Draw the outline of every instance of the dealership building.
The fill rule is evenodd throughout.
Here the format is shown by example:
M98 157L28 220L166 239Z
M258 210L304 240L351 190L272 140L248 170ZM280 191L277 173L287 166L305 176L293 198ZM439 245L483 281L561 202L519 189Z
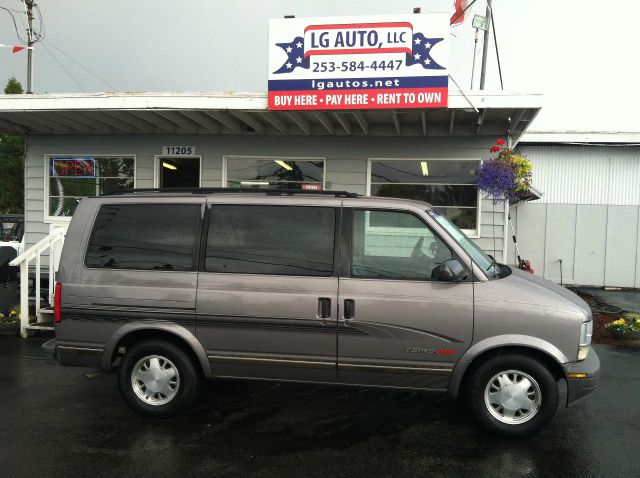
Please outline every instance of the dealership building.
M486 251L509 265L516 262L508 219L510 212L521 255L531 261L536 273L559 283L601 286L640 287L640 153L635 135L526 132L541 107L541 95L450 91L447 108L371 109L332 111L270 111L266 94L190 94L186 93L23 95L0 96L0 132L26 135L25 192L25 249L40 243L42 268L48 265L47 239L62 235L80 198L126 188L235 187L342 190L365 195L381 195L426 200L455 222ZM509 139L533 164L533 185L539 196L519 204L493 203L477 191L476 176L480 162L490 157L489 149L497 138ZM62 237L51 249L61 246Z

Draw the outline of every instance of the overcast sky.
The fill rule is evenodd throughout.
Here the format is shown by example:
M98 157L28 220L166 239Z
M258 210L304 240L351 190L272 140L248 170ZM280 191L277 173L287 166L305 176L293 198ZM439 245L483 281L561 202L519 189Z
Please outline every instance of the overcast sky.
M289 14L300 17L411 13L414 6L421 6L424 12L449 10L454 0L322 0L39 0L47 32L43 42L36 45L34 92L157 91L236 91L267 92L267 20ZM505 89L511 92L539 92L545 94L545 105L531 130L629 131L640 132L640 120L635 110L640 110L640 53L640 2L633 0L606 2L599 0L494 0L494 11ZM472 64L474 31L470 21L452 30L450 73L463 88L469 88ZM0 49L0 83L15 75L26 87L26 53ZM0 43L17 44L16 34L9 14L0 9ZM486 89L499 89L495 51L491 45ZM0 0L0 6L18 10L23 9L21 0ZM471 13L483 13L487 0L477 0ZM103 80L99 80L71 60L69 56ZM479 51L476 79L479 73Z

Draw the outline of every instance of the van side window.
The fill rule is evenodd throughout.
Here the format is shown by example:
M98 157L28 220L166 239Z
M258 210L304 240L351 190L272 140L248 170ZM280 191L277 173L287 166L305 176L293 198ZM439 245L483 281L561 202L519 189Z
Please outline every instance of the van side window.
M406 212L375 210L353 210L353 218L351 276L357 277L416 280L430 280L437 276L438 267L445 261L453 258L451 250L433 233L429 227L413 214Z
M194 247L201 211L201 205L167 204L152 204L122 205L115 204L101 206L96 219L86 252L85 263L88 268L185 271L195 270L194 259Z
M207 243L205 270L211 272L311 276L330 276L333 272L335 217L335 209L326 207L270 206L255 205L214 205L211 212Z

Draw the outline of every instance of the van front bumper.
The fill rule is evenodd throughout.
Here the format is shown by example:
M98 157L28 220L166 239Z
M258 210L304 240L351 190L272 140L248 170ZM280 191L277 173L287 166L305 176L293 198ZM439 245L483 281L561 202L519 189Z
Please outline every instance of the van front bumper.
M69 366L91 367L100 368L102 355L105 350L101 348L81 347L66 345L59 346L55 338L46 342L41 346L41 350L46 354L52 356L60 365Z
M584 361L567 363L563 365L567 382L567 405L572 402L592 392L598 385L600 370L600 359L595 351L592 347ZM576 374L580 374L580 378L575 378Z

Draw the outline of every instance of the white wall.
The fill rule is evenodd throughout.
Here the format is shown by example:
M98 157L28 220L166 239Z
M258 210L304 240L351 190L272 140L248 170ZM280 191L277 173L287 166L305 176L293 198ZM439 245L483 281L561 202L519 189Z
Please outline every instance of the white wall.
M527 145L520 148L522 153L532 161L534 172L534 186L545 194L541 200L511 208L511 213L517 235L521 256L531 260L536 273L555 282L560 282L560 259L562 259L562 278L564 283L584 285L640 288L640 147L599 147L569 145L559 146L541 146ZM513 243L508 241L508 258L515 258Z
M640 206L640 147L616 146L553 145L526 145L518 148L533 164L533 185L545 194L539 202L549 204L629 205Z

